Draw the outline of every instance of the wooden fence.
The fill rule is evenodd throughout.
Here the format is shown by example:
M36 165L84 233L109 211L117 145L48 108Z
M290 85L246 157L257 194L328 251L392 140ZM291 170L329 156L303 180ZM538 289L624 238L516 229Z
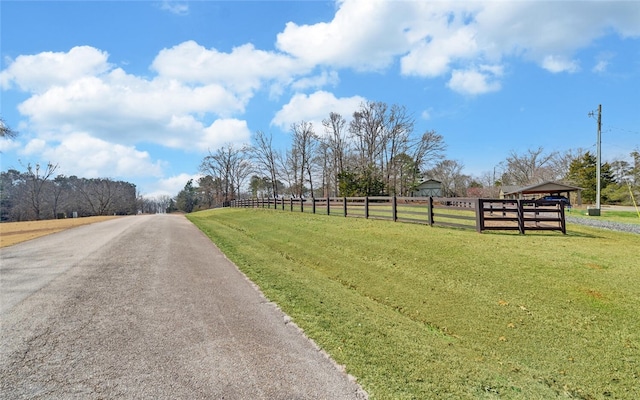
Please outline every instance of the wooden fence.
M301 199L297 198L256 198L229 201L229 207L266 208L320 214L376 219L450 227L474 229L478 232L489 230L518 230L522 235L528 230L546 230L566 232L564 203L556 201L491 199L467 198L414 197L374 196L370 197L336 197Z

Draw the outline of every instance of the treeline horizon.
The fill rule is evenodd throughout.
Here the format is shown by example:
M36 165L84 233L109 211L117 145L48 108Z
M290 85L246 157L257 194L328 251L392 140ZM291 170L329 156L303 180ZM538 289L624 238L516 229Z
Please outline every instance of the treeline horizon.
M135 185L129 182L113 180L109 178L82 178L75 176L54 175L58 166L48 162L48 165L27 165L26 171L22 172L15 169L4 170L0 175L0 221L7 222L108 215L131 215L138 213L139 205Z
M549 152L540 147L520 153L513 151L491 171L475 177L462 173L465 164L459 160L444 158L446 145L444 136L433 130L418 132L414 130L415 121L405 107L378 102L363 102L353 114L349 124L341 114L332 112L322 122L322 134L310 122L302 121L290 125L291 141L287 150L279 151L272 146L272 135L259 130L252 135L251 145L239 146L227 144L205 156L200 165L201 178L196 181L190 180L178 194L171 206L186 212L222 205L233 199L251 197L276 197L282 195L298 197L375 196L389 195L410 196L424 179L434 179L442 182L442 192L444 197L474 197L497 198L500 186L525 186L548 181L558 181L584 188L582 199L586 202L595 202L596 174L596 158L592 153L579 148L560 152ZM630 151L632 163L622 160L602 164L601 184L603 201L616 204L630 204L632 191L640 191L640 149Z

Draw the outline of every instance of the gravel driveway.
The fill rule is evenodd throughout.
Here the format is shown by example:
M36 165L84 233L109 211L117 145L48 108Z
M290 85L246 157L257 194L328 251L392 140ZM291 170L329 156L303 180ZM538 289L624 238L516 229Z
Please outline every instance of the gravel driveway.
M1 249L0 286L2 294L0 345L0 398L93 399L116 398L145 399L363 399L367 396L356 383L308 340L273 304L269 303L221 252L194 226L182 216L159 215L127 217L81 227Z

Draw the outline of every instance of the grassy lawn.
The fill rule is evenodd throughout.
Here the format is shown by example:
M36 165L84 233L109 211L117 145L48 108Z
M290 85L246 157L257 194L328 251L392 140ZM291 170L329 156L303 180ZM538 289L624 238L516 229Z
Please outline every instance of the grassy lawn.
M566 213L567 216L579 217L589 219L595 219L608 220L610 221L627 223L638 224L640 225L640 218L637 212L633 211L615 211L611 210L601 209L601 216L588 216L586 208L574 208L570 211Z
M473 231L371 220L262 209L220 209L188 215L239 268L304 329L305 333L357 378L372 399L491 398L538 399L563 398L600 399L609 398L640 399L640 237L570 224L567 233L529 232L525 235L508 232L477 233Z

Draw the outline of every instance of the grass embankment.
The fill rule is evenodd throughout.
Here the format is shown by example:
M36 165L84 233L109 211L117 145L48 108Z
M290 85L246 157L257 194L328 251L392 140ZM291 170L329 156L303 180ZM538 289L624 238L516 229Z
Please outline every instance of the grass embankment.
M419 225L255 209L223 209L192 214L187 217L200 227L238 267L305 330L306 334L353 374L374 399L489 398L545 399L556 398L640 398L640 255L639 236L570 225L568 234L534 232L523 235L500 232L479 234L474 231L430 227Z
M8 246L57 232L78 226L99 222L109 219L118 218L115 216L97 216L91 217L59 219L0 223L0 247L4 247Z

